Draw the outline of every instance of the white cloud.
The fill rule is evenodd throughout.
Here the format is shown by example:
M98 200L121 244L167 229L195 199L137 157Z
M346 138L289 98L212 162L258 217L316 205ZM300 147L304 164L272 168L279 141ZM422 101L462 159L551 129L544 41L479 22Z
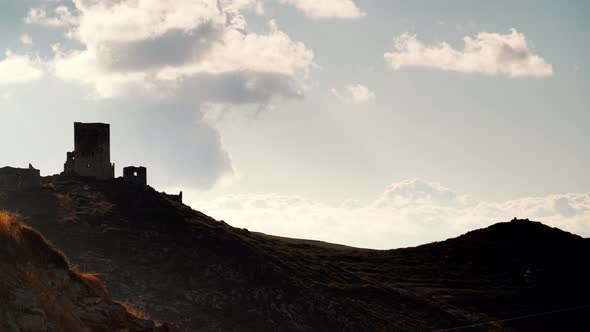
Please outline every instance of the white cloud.
M346 19L364 17L366 14L351 0L280 0L282 3L291 5L301 11L307 16L314 19L335 18L342 18Z
M364 247L384 249L415 245L453 237L474 229L488 226L497 222L507 221L515 217L532 219L585 236L590 236L590 194L565 194L523 198L504 202L479 202L465 195L461 195L439 184L418 180L407 180L388 186L381 195L371 202L364 203L354 200L349 200L337 205L331 205L296 196L266 195L241 195L225 197L193 205L200 209L235 226L282 236L313 239Z
M315 54L302 43L294 40L271 21L267 32L251 32L241 11L263 12L262 1L256 0L72 0L68 10L60 4L30 10L24 21L48 27L61 27L69 40L53 46L54 55L47 63L49 73L60 80L87 87L91 98L98 99L120 98L120 102L128 103L129 114L134 114L134 127L158 128L167 133L164 140L156 135L133 143L137 159L142 160L154 170L154 184L169 187L187 186L206 190L236 176L231 157L224 147L219 132L206 122L201 107L206 104L252 107L263 107L278 99L301 99L311 68L315 66L313 59ZM150 153L145 154L146 139L150 144ZM185 147L182 154L175 153L179 147Z
M376 98L375 93L365 86L360 84L348 84L343 93L334 88L331 89L332 94L338 98L342 103L349 104L362 104L370 101Z
M259 1L247 0L223 1L220 6L216 0L184 0L170 1L148 0L125 0L101 2L85 0L74 0L76 14L48 17L35 11L27 21L46 24L56 19L68 26L68 35L85 46L80 49L65 49L57 44L56 49L51 72L63 80L77 82L93 88L98 98L110 98L127 95L133 92L146 92L152 95L165 95L193 88L197 85L220 87L214 98L221 99L226 96L230 102L265 103L274 97L299 97L302 93L303 82L307 77L312 66L314 54L303 43L294 41L271 21L268 34L260 34L249 32L244 16L240 14L239 9L259 7ZM205 101L211 101L206 93L196 94Z
M19 39L22 44L25 45L33 45L33 41L30 35L26 34L22 34Z
M26 24L36 24L54 28L61 27L65 27L72 24L75 24L75 17L66 6L57 6L53 12L53 16L48 16L46 9L42 8L31 8L27 13L27 15L24 20Z
M221 6L227 9L244 10L244 9L253 10L256 14L260 15L264 14L264 8L262 0L220 0Z
M416 36L407 33L402 35L395 40L394 50L384 54L384 58L393 70L399 70L404 67L426 67L449 71L453 71L465 73L478 73L488 75L497 75L501 74L511 77L523 77L527 76L540 77L553 75L553 67L532 50L525 36L512 28L510 33L504 34L482 32L477 34L474 38L467 36L463 38L464 46L463 50L453 49L448 43L444 42L434 46L428 46L418 40Z
M438 183L422 181L424 180L412 179L414 180L406 180L387 186L379 198L374 202L374 206L381 208L401 208L415 206L435 206L458 207L466 207L474 205L474 201L465 195L460 195Z
M5 58L0 61L0 85L7 85L22 84L41 79L44 75L43 62L38 58L27 55L17 55L8 50L5 54Z

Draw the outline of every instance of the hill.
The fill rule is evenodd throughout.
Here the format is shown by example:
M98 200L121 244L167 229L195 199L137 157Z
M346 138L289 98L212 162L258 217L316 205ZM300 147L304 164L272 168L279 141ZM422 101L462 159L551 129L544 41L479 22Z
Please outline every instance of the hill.
M53 177L43 179L42 191L5 194L0 199L0 207L18 212L27 217L26 222L40 231L68 255L79 268L99 275L116 298L135 304L155 319L178 324L183 330L228 331L299 331L322 330L354 331L397 330L405 331L446 329L494 321L471 329L527 330L567 323L576 324L588 314L590 287L587 282L590 272L584 259L590 252L589 240L534 222L522 220L499 224L469 233L457 238L413 248L381 251L354 248L311 241L282 238L237 229L168 199L150 188L130 186L119 180L102 182L67 179Z
M116 331L120 330L140 332L159 331L169 331L168 327L158 326L152 321L140 318L128 312L125 306L112 300L108 292L99 280L92 275L79 273L72 267L63 254L52 246L35 230L18 222L17 216L0 211L0 276L0 331Z

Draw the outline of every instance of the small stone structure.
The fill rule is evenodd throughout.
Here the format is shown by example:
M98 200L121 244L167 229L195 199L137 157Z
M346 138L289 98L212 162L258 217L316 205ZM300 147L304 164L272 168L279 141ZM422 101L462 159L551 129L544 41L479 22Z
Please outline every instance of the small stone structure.
M28 168L20 168L6 167L0 168L0 190L5 191L26 191L40 189L40 170L36 169L30 164Z
M130 166L123 169L123 178L125 182L136 185L141 186L147 186L147 169L142 166L138 167Z
M110 125L105 123L88 123L74 122L74 151L67 152L67 157L62 175L91 178L102 180L114 179L115 171L115 164L110 161ZM142 187L147 187L147 168L142 166L128 166L123 169L123 181L130 184ZM179 194L168 194L164 192L161 194L168 199L183 204L183 194L181 190Z
M110 162L110 128L109 124L99 123L85 123L75 122L74 125L74 151L67 153L67 159L64 165L64 170L63 174L67 175L96 178L102 180L114 178L114 169L115 165Z
M172 194L167 194L166 192L162 192L162 195L167 198L178 203L182 204L183 202L183 193L181 190L180 193L178 195Z

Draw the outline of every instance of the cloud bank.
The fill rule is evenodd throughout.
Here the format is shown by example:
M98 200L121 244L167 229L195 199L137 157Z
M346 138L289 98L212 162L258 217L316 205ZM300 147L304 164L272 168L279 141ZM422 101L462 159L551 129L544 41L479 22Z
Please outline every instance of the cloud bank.
M468 231L515 218L529 218L585 236L590 236L590 195L574 193L522 198L503 202L481 202L455 192L438 184L421 180L407 180L389 185L375 200L366 203L350 200L337 205L331 205L296 196L266 195L240 195L221 198L208 202L192 205L235 226L282 236L313 239L346 244L361 247L384 249L417 245L456 236Z
M308 17L315 19L326 19L331 18L348 19L364 17L366 14L351 0L280 0L282 3L290 5L296 8L302 12Z
M206 82L205 85L226 86L228 93L228 103L237 99L228 92L250 93L254 97L241 99L254 103L265 103L275 96L289 98L302 95L302 82L306 79L313 64L314 53L302 43L294 41L271 20L268 33L260 34L250 32L244 17L238 9L247 8L258 2L250 1L183 0L171 1L141 0L96 1L85 0L73 0L75 8L71 10L63 6L57 7L53 16L48 16L44 9L32 8L25 21L32 24L66 28L68 37L82 44L81 48L67 48L58 45L54 46L55 56L52 62L52 74L63 80L77 82L93 88L98 98L115 98L134 93L142 93L153 96L172 95L191 85L192 81ZM198 94L199 102L207 101L207 94ZM279 84L265 85L268 80L278 81Z
M467 36L463 38L464 46L462 50L457 50L451 47L448 43L444 42L434 46L429 46L418 40L416 36L406 33L395 39L393 51L384 54L384 58L391 68L397 71L404 67L424 67L466 73L475 73L487 75L505 75L509 77L544 77L553 75L552 65L533 51L524 35L515 29L511 29L509 34L480 32L474 38Z
M340 92L338 89L334 88L331 89L332 94L341 102L347 104L362 104L370 101L376 98L376 94L366 86L359 84L350 84L346 86L346 87L344 92Z

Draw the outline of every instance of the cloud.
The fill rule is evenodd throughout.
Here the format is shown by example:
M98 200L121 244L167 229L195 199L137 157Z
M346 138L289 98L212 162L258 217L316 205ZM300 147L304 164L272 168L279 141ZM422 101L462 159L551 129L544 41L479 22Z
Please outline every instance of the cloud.
M235 84L243 84L241 91L250 91L261 99L242 98L254 103L266 103L274 97L301 95L303 85L313 65L314 54L303 43L294 41L285 33L279 29L274 21L270 21L268 33L262 34L250 32L244 17L238 10L244 8L257 7L258 1L245 0L237 1L225 1L220 4L215 0L179 0L174 2L150 0L122 0L101 2L86 0L74 0L75 10L56 17L48 17L38 10L31 10L34 14L27 18L28 22L44 24L58 20L67 26L69 36L82 44L84 48L72 49L58 45L54 47L55 57L52 64L52 73L62 80L77 82L92 88L98 98L114 98L142 92L149 95L173 95L193 80L205 80L217 86L225 82L232 84L227 92L235 91ZM260 86L270 78L281 83L273 86ZM228 77L248 77L247 80L228 80ZM255 87L263 87L263 93L258 93ZM240 99L228 94L227 100Z
M280 0L282 3L290 5L301 11L308 17L315 19L321 19L334 18L347 19L364 17L366 14L351 0Z
M256 14L260 15L264 14L263 0L220 0L220 5L226 9L241 10L253 10Z
M350 199L334 206L298 196L269 195L235 195L196 204L199 208L235 226L282 236L313 239L371 248L383 249L417 245L456 236L474 229L488 226L497 222L508 221L514 217L529 218L585 236L590 236L590 194L563 194L523 198L502 202L479 202L466 195L459 194L439 184L415 179L391 184L376 199L365 203Z
M0 60L0 85L11 85L22 84L41 79L44 74L44 64L39 58L28 55L18 55L13 53L9 50L7 50L4 59Z
M447 43L443 42L435 46L428 46L417 39L416 35L404 34L396 39L393 50L384 54L385 59L392 69L397 71L404 67L425 67L465 73L476 73L488 75L505 75L511 77L524 77L528 76L537 77L551 76L553 72L552 66L532 50L525 36L512 28L508 34L503 34L482 32L477 34L474 38L467 36L463 38L464 45L463 50L456 50Z
M116 117L119 125L131 118L126 127L130 137L124 142L125 160L135 160L150 167L151 183L159 187L193 189L208 189L236 176L230 154L224 148L219 132L204 120L203 104L222 104L231 107L263 107L279 99L302 99L305 84L314 65L314 53L301 42L294 40L270 20L266 32L251 32L242 11L252 11L259 14L263 13L262 0L177 0L173 1L151 0L73 0L67 7L57 3L28 10L26 22L60 30L67 39L53 46L53 57L47 60L48 73L59 80L82 86L90 92L89 101L103 104L106 109L126 109L125 115ZM153 134L146 138L145 129ZM147 152L143 145L150 145Z
M445 187L438 183L428 182L418 179L406 180L389 185L374 203L374 206L381 208L401 208L415 206L436 206L459 207L464 207L473 206L474 201L465 195L460 195Z
M33 45L33 41L30 35L26 34L22 34L19 39L20 42L24 45Z
M350 84L346 86L344 94L342 93L335 88L331 89L332 94L338 98L342 103L349 104L362 104L368 102L372 100L376 97L375 93L365 86L360 84Z
M26 24L36 24L44 26L56 28L61 27L65 27L72 24L75 24L75 17L66 6L57 6L53 12L53 16L48 16L45 8L30 8L24 20Z
M219 133L205 121L199 108L189 103L165 100L147 100L142 104L136 100L124 103L105 101L105 108L112 104L117 104L111 112L126 112L113 122L111 143L118 148L113 151L113 160L117 161L119 170L130 163L136 163L148 167L150 184L156 188L189 191L199 189L207 189L217 186L220 182L233 180L235 173L232 158L225 148Z

